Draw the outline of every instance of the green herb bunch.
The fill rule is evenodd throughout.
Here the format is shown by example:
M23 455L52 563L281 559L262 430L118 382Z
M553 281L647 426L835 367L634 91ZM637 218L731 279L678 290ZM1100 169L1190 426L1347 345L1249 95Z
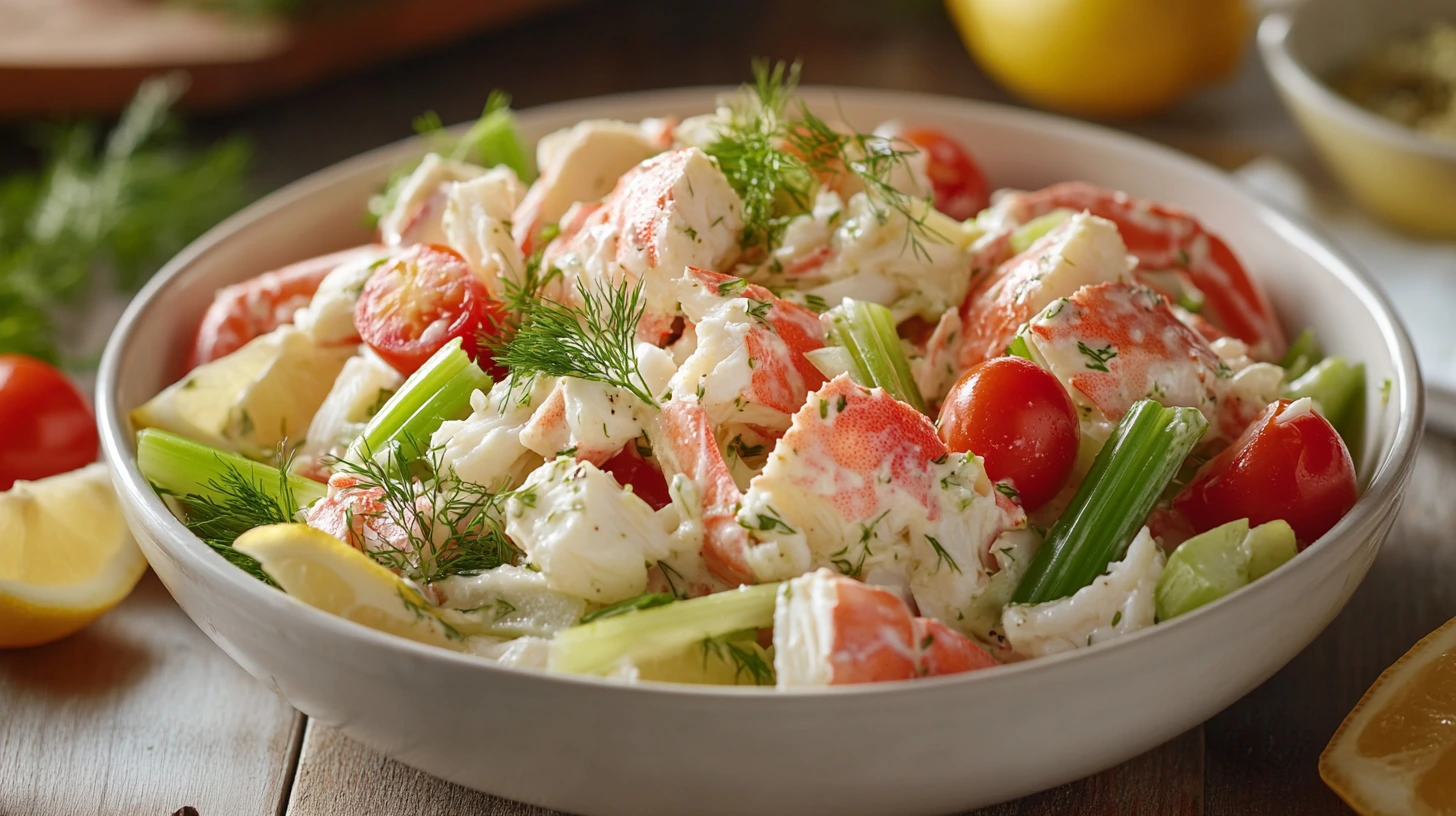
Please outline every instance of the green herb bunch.
M74 306L106 280L122 291L134 290L177 250L246 201L244 180L251 152L247 142L236 137L197 153L184 149L180 128L169 110L185 88L185 77L172 75L145 81L115 127L102 141L94 121L51 126L38 131L45 166L39 172L23 173L0 180L0 353L17 352L54 362L60 361L56 316L64 308Z

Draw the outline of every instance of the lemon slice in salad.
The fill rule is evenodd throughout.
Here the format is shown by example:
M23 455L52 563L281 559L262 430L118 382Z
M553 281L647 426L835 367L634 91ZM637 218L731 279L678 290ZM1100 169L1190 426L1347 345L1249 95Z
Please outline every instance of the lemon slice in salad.
M1456 718L1456 618L1421 640L1377 678L1338 729L1319 759L1319 772L1327 784L1360 814L1450 813L1456 810Z
M278 524L254 528L235 540L235 549L258 560L266 573L288 594L319 609L369 627L420 642L455 649L461 648L461 634L441 620L417 590L371 558L328 533L300 524Z
M82 469L31 482L21 481L0 495L0 647L20 647L49 643L76 632L122 601L131 591L147 568L147 562L129 534L104 464L93 464Z
M355 346L320 346L305 332L288 326L254 339L234 353L198 367L132 413L133 423L139 428L155 427L220 448L255 457L271 455L282 439L300 440Z

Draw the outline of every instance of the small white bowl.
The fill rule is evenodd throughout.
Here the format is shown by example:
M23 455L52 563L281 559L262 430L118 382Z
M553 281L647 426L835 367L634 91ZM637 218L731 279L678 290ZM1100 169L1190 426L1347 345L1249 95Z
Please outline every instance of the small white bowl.
M1456 238L1456 145L1426 136L1354 104L1325 84L1328 77L1356 63L1371 48L1415 30L1420 24L1440 20L1456 21L1456 0L1307 0L1290 11L1269 15L1260 26L1258 40L1265 62L1287 107L1334 175L1348 191L1369 210L1394 225L1413 232L1434 237Z
M218 557L174 519L137 470L128 412L176 377L198 318L216 288L289 261L361 242L363 205L392 168L423 149L415 140L375 151L295 183L226 221L176 258L133 302L107 348L100 371L98 406L103 442L130 525L155 570L187 613L239 664L301 710L391 757L451 781L525 802L585 814L929 814L963 810L1026 794L1101 770L1168 740L1231 704L1288 662L1336 616L1365 574L1394 519L1421 429L1422 392L1412 348L1386 302L1345 256L1220 173L1183 155L1118 133L1041 114L907 92L817 91L804 94L818 110L838 111L863 129L891 117L943 128L972 147L998 186L1038 187L1066 179L1084 179L1183 206L1224 236L1263 282L1291 327L1311 325L1332 350L1365 361L1373 384L1390 381L1388 406L1371 388L1362 479L1369 485L1357 505L1330 533L1273 575L1184 617L1087 650L959 676L811 692L622 683L520 670L403 640L321 612L254 580ZM528 139L588 117L638 118L710 110L715 90L688 89L588 100L525 111L520 122Z

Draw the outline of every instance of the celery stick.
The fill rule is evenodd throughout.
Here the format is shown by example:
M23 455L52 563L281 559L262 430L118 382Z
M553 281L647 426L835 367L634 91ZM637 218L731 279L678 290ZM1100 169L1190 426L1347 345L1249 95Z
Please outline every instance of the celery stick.
M779 583L739 588L698 598L621 614L562 630L551 640L548 667L555 671L571 673L603 674L625 662L646 662L675 654L704 639L772 625Z
M838 346L828 346L806 352L804 356L829 380L841 374L848 373L853 377L853 361L849 353L845 348Z
M374 455L384 450L394 441L406 446L406 458L417 458L428 445L429 438L443 421L460 418L468 412L470 396L477 389L487 390L492 382L489 376L479 369L461 349L462 341L456 337L434 354L421 368L414 372L368 423L358 439L351 445L345 459L360 463L366 454Z
M828 312L830 319L829 341L849 351L851 363L850 373L855 382L868 387L880 387L893 396L922 412L927 408L911 373L890 311L882 305L846 299L843 303Z
M536 178L533 163L516 130L514 116L508 107L497 107L493 110L488 103L486 112L472 125L452 152L451 158L475 163L487 167L504 164L512 168L523 182L529 183Z
M1014 356L1031 361L1035 361L1030 349L1029 345L1023 335L1017 334L1008 345L1005 351L1007 356Z
M1342 430L1353 410L1356 400L1363 397L1365 381L1364 364L1351 364L1342 356L1330 356L1311 367L1301 376L1285 385L1281 395L1292 400L1309 396L1318 403L1322 414L1333 426Z
M1240 545L1241 550L1248 561L1248 577L1251 582L1273 571L1294 557L1298 551L1295 535L1290 525L1285 520L1274 520L1251 529Z
M1089 584L1119 558L1208 425L1207 420L1194 408L1166 408L1150 399L1136 402L1115 428L1097 457L1071 502L1050 531L1012 598L1015 603L1040 603L1066 597Z
M144 477L156 488L179 497L192 495L215 501L225 501L228 497L216 489L230 470L235 470L281 505L286 505L282 491L285 484L292 493L294 506L305 507L326 495L326 485L291 473L284 478L279 469L210 447L171 433L155 429L144 429L137 436L137 463Z
M1249 534L1248 519L1240 519L1212 529L1186 540L1170 556L1154 590L1157 620L1167 620L1218 599L1247 584L1250 580L1248 559L1241 546Z
M1303 375L1322 355L1312 329L1304 329L1290 345L1284 357L1278 364L1285 369L1285 376L1287 381L1292 381Z
M1013 254L1019 254L1025 251L1037 240L1065 221L1073 214L1071 210L1057 209L1028 221L1015 229L1009 239L1010 248Z

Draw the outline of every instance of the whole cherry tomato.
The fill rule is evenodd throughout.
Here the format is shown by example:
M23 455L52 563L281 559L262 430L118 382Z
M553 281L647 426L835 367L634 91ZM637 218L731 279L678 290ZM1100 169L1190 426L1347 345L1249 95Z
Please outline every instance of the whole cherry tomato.
M17 480L34 480L77 469L95 461L98 453L98 436L95 420L85 399L62 373L45 363L25 355L0 355L0 490L9 490Z
M461 338L463 350L475 360L485 351L479 347L482 334L492 334L501 323L502 311L459 254L444 246L415 245L380 267L367 281L355 310L355 324L364 342L405 376L414 372L451 339ZM491 367L488 359L481 361L486 369Z
M1358 498L1353 461L1343 441L1331 424L1302 401L1300 405L1281 399L1270 405L1232 445L1202 467L1188 485L1175 498L1172 505L1200 532L1234 520L1247 518L1251 526L1282 518L1291 525L1302 548L1319 538L1346 514Z
M898 132L899 136L925 151L927 157L926 172L930 179L936 209L957 220L970 218L989 205L989 192L984 173L969 153L961 144L939 129L918 127L905 127Z
M950 389L939 418L939 433L950 450L980 455L989 478L1013 488L1023 507L1033 511L1054 497L1066 484L1076 460L1080 438L1078 415L1064 388L1052 374L1029 361L1018 357L999 357L974 366Z

